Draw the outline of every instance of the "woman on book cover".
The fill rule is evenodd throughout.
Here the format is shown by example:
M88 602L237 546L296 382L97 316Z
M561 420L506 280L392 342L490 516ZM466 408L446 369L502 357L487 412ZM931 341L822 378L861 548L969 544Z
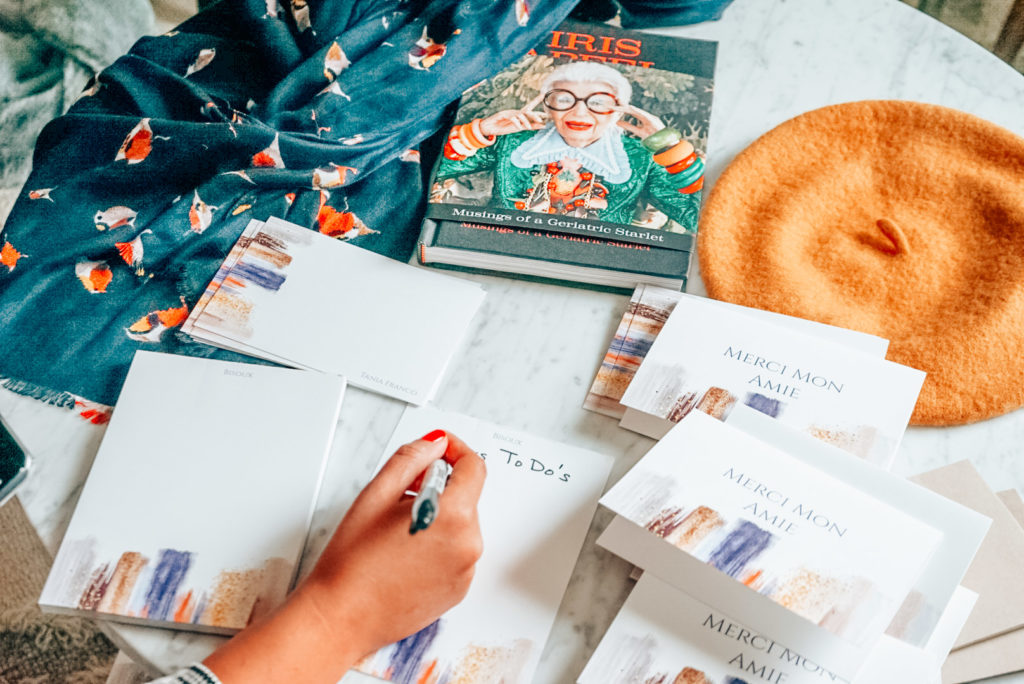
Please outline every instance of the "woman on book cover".
M502 111L452 128L436 176L434 201L444 201L445 182L468 173L490 170L494 178L493 199L503 207L588 218L626 224L645 219L637 214L647 203L690 232L695 231L705 165L690 143L656 116L630 104L632 88L628 80L616 69L593 62L573 62L556 67L542 83L540 94L521 109Z

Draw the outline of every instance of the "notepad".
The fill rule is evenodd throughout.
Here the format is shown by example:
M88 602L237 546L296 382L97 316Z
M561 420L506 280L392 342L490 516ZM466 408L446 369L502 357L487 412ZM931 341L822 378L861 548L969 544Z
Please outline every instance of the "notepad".
M338 419L345 386L344 378L315 372L139 351L135 356L103 440L40 598L42 610L209 633L231 634L281 605L296 573Z
M612 466L611 457L491 423L430 408L408 408L385 451L385 458L401 445L439 428L457 435L486 459L487 475L478 508L485 551L477 565L469 592L463 601L425 629L366 658L356 669L371 675L401 683L428 681L530 683ZM444 497L442 493L439 516L444 514Z
M404 264L273 217L261 226L247 228L184 327L188 334L200 341L294 367L313 369L346 376L350 384L416 404L428 402L437 391L445 371L455 355L485 294L478 284Z

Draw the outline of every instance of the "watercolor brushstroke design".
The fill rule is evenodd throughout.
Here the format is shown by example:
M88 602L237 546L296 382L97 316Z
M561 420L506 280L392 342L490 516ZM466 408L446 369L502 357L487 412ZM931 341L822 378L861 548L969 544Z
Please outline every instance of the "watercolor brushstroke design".
M719 677L709 674L703 669L686 665L677 670L665 671L661 668L655 667L656 654L661 650L655 636L650 634L639 636L632 634L624 634L618 641L615 648L603 650L605 656L598 671L604 676L599 680L601 684L748 684L745 680L729 675Z
M924 647L942 613L941 609L933 603L922 593L915 588L908 595L895 616L886 630L886 634L915 646Z
M728 390L720 387L700 387L687 382L688 372L685 366L675 363L661 363L654 361L652 367L654 371L637 383L638 397L642 398L636 408L645 413L677 423L693 410L698 410L724 421L734 405L741 403L773 418L781 418L785 412L788 402L757 392L746 392L741 400ZM837 447L860 458L870 461L887 450L877 447L888 441L874 425L841 426L809 424L794 426L819 440Z
M263 226L253 237L236 263L226 274L202 314L204 325L208 325L220 334L238 339L248 339L254 336L250 320L254 309L253 297L247 296L249 288L269 293L277 293L286 280L286 270L293 260L292 248L298 245L309 245L313 236L305 236L303 231L285 231Z
M253 240L253 236L263 224L252 221L246 228L233 246L210 282L191 311L188 318L181 328L184 333L191 334L196 320L203 311L214 295L218 292L226 277Z
M663 363L648 359L653 367L653 372L636 380L636 390L642 399L635 408L645 413L674 422L679 422L694 409L699 410L720 420L725 420L733 407L740 399L727 389L715 386L701 387L688 380L690 373L684 365L676 363ZM786 403L778 399L769 397L757 392L747 392L742 403L776 419L784 412Z
M657 473L645 473L633 480L628 489L617 496L619 502L629 502L616 507L618 513L697 559L715 568L788 609L840 637L855 638L862 618L877 607L883 599L870 581L861 577L835 576L829 571L814 569L795 559L783 548L778 548L781 537L745 518L731 519L706 504L687 505L678 501L675 494L678 484L673 476Z
M95 537L64 542L58 554L51 577L61 578L48 599L51 604L131 618L200 625L237 631L270 612L283 602L293 575L294 565L283 558L268 558L261 567L246 569L223 569L217 575L212 586L198 588L188 584L189 572L197 559L195 553L173 549L158 549L153 559L138 551L125 551L115 560L97 558Z
M444 629L443 617L418 632L363 659L355 669L366 674L399 684L514 684L520 681L533 646L532 640L516 639L507 645L489 645L470 643L453 648L440 645Z
M633 295L619 324L612 342L606 353L584 404L585 408L610 416L621 418L625 409L619 402L658 335L683 293L651 288L640 288Z

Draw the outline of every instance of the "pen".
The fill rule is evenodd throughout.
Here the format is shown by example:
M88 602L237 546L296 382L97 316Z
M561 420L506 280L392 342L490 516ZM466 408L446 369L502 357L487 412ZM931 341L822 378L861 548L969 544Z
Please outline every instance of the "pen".
M439 498L444 489L451 470L449 464L441 458L430 464L424 474L422 485L413 502L412 509L412 522L410 528L410 535L426 529L437 516L439 509Z

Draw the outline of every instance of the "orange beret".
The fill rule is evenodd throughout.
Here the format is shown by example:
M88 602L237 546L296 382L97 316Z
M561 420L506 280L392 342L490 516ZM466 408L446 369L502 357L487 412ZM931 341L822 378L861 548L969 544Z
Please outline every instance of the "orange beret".
M999 415L1024 405L1024 139L980 118L945 107L902 101L864 101L821 108L789 120L761 137L734 159L711 190L700 221L698 247L701 272L710 297L859 330L890 339L888 359L928 372L911 423L922 425L961 424Z

